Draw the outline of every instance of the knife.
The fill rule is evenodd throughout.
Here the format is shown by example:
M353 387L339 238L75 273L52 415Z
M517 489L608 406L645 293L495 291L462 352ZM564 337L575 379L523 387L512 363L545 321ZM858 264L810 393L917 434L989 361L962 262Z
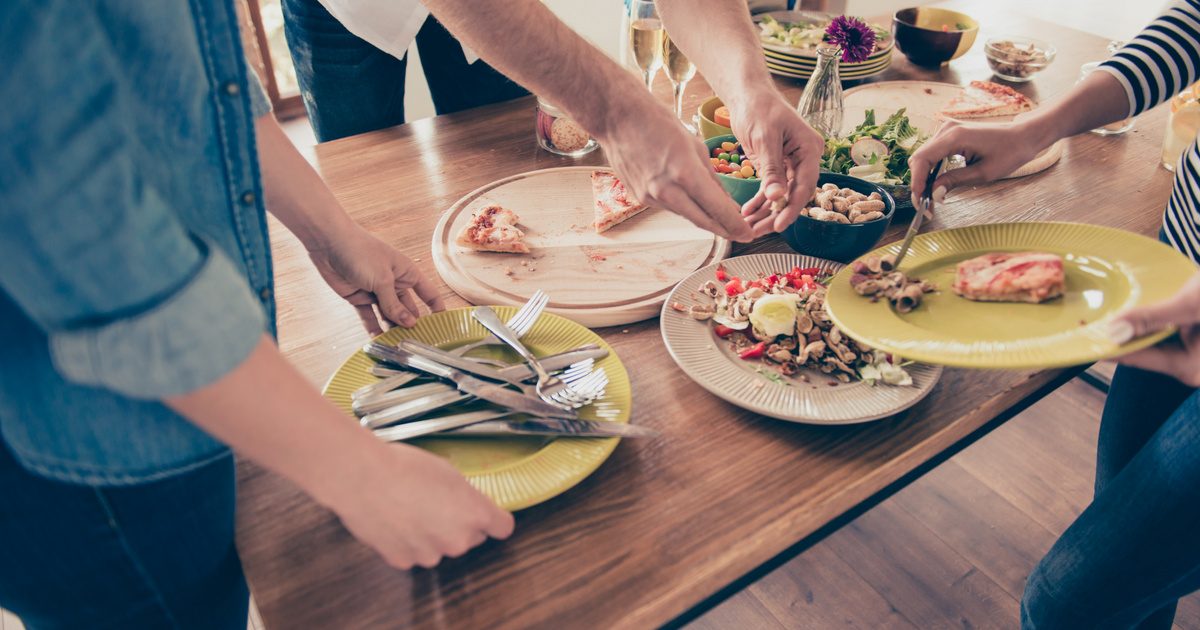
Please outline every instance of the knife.
M484 410L447 416L443 417L417 421L398 426L392 426L374 430L374 434L379 438L389 442L400 441L431 434L463 427L473 424L511 415L515 413L507 410Z
M660 435L657 431L645 427L621 423L578 420L536 419L522 420L500 420L514 412L499 410L489 410L459 414L409 423L402 425L375 430L373 434L386 441L401 441L434 434L440 437L468 437L529 435L571 437L654 437Z
M471 400L472 396L452 389L429 395L422 398L410 400L371 414L362 417L359 422L367 428L376 429L400 423L450 405Z
M376 395L365 396L353 401L352 408L356 415L361 416L367 415L407 402L445 391L457 391L453 388L441 382L434 382L392 390Z
M935 180L943 165L943 160L939 160L932 169L926 182L922 195L918 200L921 207L915 209L914 217L907 231L903 242L897 254L892 268L897 269L908 252L913 240L919 231L925 216L932 211L933 204L932 195Z
M526 420L494 420L475 423L441 434L447 437L455 436L466 437L480 436L533 435L572 437L612 437L631 438L656 437L660 435L658 431L642 426L606 421L543 419L534 418Z
M431 374L450 381L462 392L512 410L539 416L563 419L576 419L575 412L546 402L539 398L508 389L503 386L476 378L456 369L425 358L416 356L393 347L370 341L363 349L369 355L381 358L386 361Z

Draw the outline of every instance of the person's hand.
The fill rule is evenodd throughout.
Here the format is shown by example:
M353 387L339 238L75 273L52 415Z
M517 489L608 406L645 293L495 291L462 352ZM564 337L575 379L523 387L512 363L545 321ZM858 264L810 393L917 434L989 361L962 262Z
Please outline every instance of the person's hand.
M393 567L407 569L417 566L432 568L445 557L458 557L490 538L506 539L514 529L514 517L471 486L458 471L444 459L416 447L379 442L379 448L369 448L367 453L356 453L346 467L346 474L313 495L338 515L344 525L356 538L375 549Z
M972 124L947 121L934 137L922 144L910 158L912 200L914 205L919 207L919 197L923 194L929 173L936 162L957 154L965 157L968 166L948 171L944 169L938 175L933 192L933 201L940 204L948 191L963 185L989 182L1008 175L1034 158L1043 147L1039 136L1021 122L1006 123Z
M1134 352L1119 358L1119 363L1172 376L1190 387L1200 387L1200 273L1192 277L1173 298L1158 304L1129 310L1117 316L1110 326L1110 334L1113 341L1119 344L1173 326L1178 327L1178 334L1155 346Z
M354 306L367 332L373 336L383 333L383 323L412 327L421 313L418 300L435 312L445 309L435 286L416 267L412 260L361 228L354 226L343 236L332 240L330 246L309 250L310 257L322 277L335 292Z
M706 147L695 137L687 133L669 110L654 102L648 97L644 99L631 99L626 111L611 114L615 121L609 126L610 132L600 140L607 156L621 180L636 199L646 205L668 209L686 218L699 227L731 240L745 242L751 240L751 229L742 219L737 205L721 186L711 165Z
M769 94L748 101L746 106L733 105L736 110L731 112L735 135L745 148L761 179L760 191L741 208L744 219L751 225L755 239L772 232L781 232L791 224L811 199L818 179L821 160L825 145L823 138L802 119L791 106L772 90ZM776 213L775 206L786 199L786 206Z

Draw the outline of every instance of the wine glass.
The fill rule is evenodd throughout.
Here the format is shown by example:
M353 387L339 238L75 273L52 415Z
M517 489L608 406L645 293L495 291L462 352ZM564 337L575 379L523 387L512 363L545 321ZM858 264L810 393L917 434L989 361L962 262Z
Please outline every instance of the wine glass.
M641 69L647 88L651 90L654 77L663 64L663 50L665 31L659 17L653 0L633 0L630 9L629 41L636 65Z
M696 134L696 128L683 119L683 98L686 85L693 77L695 73L695 66L682 52L671 38L669 34L665 34L663 46L663 65L665 72L673 87L674 93L674 107L676 116L680 119L681 124L692 134Z

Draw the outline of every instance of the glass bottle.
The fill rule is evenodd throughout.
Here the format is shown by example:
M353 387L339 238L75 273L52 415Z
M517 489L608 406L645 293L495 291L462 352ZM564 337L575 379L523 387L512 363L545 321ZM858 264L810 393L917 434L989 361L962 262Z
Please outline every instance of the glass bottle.
M1177 163L1200 133L1200 82L1173 97L1170 101L1170 111L1164 139L1160 163L1162 167L1174 173Z
M844 110L844 100L839 71L841 48L833 44L823 43L817 47L817 65L807 83L797 106L797 112L817 131L825 137L833 137L839 134L842 126Z

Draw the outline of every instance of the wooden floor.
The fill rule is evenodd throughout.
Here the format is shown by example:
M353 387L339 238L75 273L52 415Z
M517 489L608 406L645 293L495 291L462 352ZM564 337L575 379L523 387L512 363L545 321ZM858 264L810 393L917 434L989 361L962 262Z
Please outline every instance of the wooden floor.
M691 630L738 628L1016 628L1020 601L1026 574L1090 500L1097 429L1104 398L1100 391L1076 379L926 476L691 624ZM1200 594L1183 600L1175 621L1178 628L1200 629Z

